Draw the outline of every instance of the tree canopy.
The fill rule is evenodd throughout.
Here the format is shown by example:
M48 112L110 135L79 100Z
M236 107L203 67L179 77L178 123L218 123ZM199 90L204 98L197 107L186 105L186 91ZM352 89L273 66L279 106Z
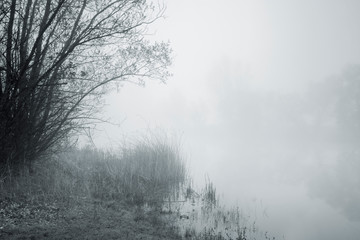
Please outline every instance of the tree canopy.
M2 170L13 169L28 165L38 157L61 146L70 134L89 123L98 106L101 96L109 89L109 85L127 81L143 84L149 78L165 81L169 75L167 68L171 63L169 43L148 41L145 37L147 26L162 16L164 9L163 5L154 5L143 0L30 0L26 1L4 0L0 7L0 166Z

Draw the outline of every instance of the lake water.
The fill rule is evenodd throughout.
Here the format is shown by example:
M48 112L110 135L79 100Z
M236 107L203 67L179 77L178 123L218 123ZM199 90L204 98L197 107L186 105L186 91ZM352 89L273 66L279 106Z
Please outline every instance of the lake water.
M222 202L227 206L237 206L249 213L261 230L267 231L278 239L303 240L336 240L341 239L354 240L359 239L360 233L360 199L359 195L360 180L358 172L359 168L358 158L350 157L346 158L337 146L309 146L293 145L286 143L273 143L257 145L241 144L236 145L233 140L231 145L214 141L212 146L203 146L198 142L197 147L207 151L199 151L192 155L192 168L198 183L204 180L204 175L209 176L216 186Z

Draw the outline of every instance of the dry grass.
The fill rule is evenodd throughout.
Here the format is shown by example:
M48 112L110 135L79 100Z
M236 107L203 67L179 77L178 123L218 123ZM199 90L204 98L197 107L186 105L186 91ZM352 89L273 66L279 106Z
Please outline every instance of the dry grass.
M163 225L164 221L157 209L161 207L165 201L176 197L185 181L186 177L186 166L180 155L179 146L165 138L148 136L129 144L125 144L115 152L101 150L88 147L79 149L74 148L45 160L35 162L32 171L24 170L16 177L0 176L0 236L10 237L25 236L28 231L34 231L41 228L45 235L64 237L63 233L77 225L82 226L76 232L86 239L85 232L94 232L88 225L98 226L99 222L108 225L116 224L107 215L114 217L123 229L123 224L131 226L135 229L140 222L140 228L133 233L135 238L141 236L143 230L149 232L145 239L177 239L175 231L163 231L168 228ZM129 212L129 217L125 219L116 213L125 211ZM67 226L69 222L73 222L72 226ZM122 236L123 232L119 232L117 236ZM148 226L142 230L141 225ZM152 206L147 209L143 206Z
M87 147L80 149L75 148L55 156L51 159L35 162L33 174L25 170L15 179L4 178L0 183L1 196L18 197L24 196L35 197L53 197L66 199L73 198L86 198L102 200L122 200L137 205L147 203L152 204L163 201L177 193L184 182L186 177L186 169L178 148L175 144L171 144L158 138L144 138L135 144L124 146L116 153Z

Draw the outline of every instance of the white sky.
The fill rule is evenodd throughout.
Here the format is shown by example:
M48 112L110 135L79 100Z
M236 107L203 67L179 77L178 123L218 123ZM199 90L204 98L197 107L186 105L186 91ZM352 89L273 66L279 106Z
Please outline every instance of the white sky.
M341 212L325 201L310 194L309 182L319 178L320 169L312 155L303 158L301 147L297 146L298 158L292 149L285 149L281 145L262 139L273 135L278 130L270 129L265 133L256 133L256 125L251 117L253 106L250 102L254 94L272 94L301 92L311 82L320 81L329 76L340 73L348 64L360 64L360 0L225 0L221 1L207 0L191 0L169 1L167 3L166 19L154 24L155 38L166 41L170 40L174 53L174 63L171 69L174 75L166 85L150 81L144 89L127 83L120 91L109 95L104 113L116 122L124 121L120 128L109 126L101 126L105 131L97 134L96 145L114 148L124 135L131 136L137 131L158 127L182 137L184 152L189 160L195 180L202 181L207 173L229 201L251 206L261 201L268 210L269 219L259 220L262 225L285 235L286 239L297 240L336 240L340 239L355 240L360 236L360 223L348 220Z

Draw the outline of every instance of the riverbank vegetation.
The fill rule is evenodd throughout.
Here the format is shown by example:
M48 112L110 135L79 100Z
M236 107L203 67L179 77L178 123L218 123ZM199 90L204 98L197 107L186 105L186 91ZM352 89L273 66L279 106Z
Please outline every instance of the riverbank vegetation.
M215 186L209 179L201 191L194 189L178 144L172 142L167 138L148 136L130 144L126 144L116 152L96 149L89 146L82 148L72 148L67 151L55 155L49 159L36 161L32 171L23 171L17 177L1 176L0 189L0 237L11 239L18 239L22 237L26 239L97 239L101 238L114 239L256 239L251 237L257 230L254 223L250 223L243 217L239 208L229 209L220 205Z

